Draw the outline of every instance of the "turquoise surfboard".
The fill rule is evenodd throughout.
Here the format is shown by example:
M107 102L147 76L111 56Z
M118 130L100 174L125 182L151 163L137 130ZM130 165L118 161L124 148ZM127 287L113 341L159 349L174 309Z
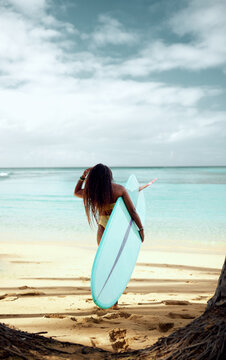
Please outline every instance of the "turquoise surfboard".
M114 305L125 289L130 279L137 260L142 241L136 225L130 215L121 196L117 201L110 216L95 257L92 269L91 278L91 292L94 303L99 307L105 309ZM143 191L139 191L139 184L135 176L131 174L125 186L141 219L143 225L145 220L145 203Z

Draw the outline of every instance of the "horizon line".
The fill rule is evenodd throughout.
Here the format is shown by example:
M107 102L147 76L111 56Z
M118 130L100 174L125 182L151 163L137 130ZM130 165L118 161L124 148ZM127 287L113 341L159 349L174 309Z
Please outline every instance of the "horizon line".
M226 165L167 165L159 166L161 165L156 166L146 165L142 166L138 165L132 166L125 165L127 166L119 165L120 166L115 165L111 166L111 165L108 167L113 168L173 168L177 167L182 168L189 168L194 167L192 168L200 167L204 167L202 168L209 167L226 167ZM84 166L13 166L9 167L9 166L4 167L0 167L0 169L47 169L51 168L53 169L62 168L67 169L86 168L90 166L86 165Z

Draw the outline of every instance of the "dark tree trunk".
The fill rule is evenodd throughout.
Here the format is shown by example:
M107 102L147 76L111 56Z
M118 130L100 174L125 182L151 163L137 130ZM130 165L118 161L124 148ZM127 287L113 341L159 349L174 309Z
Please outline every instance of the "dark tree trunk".
M98 359L104 359L111 360L109 353L103 350L77 344L66 342L62 342L35 334L28 333L10 328L4 324L0 323L0 359L17 360L36 360L53 359L57 360L68 359L72 360L85 359L89 360Z
M161 338L152 346L148 349L142 350L137 352L137 359L168 360L226 360L226 257L225 259L214 296L209 300L205 312L186 326L178 330L171 334L166 338ZM143 356L147 353L147 358L139 357L141 351Z
M226 256L225 259L222 269L221 274L219 278L216 290L214 296L209 300L207 304L206 311L210 310L212 307L216 306L220 306L224 304L226 304Z

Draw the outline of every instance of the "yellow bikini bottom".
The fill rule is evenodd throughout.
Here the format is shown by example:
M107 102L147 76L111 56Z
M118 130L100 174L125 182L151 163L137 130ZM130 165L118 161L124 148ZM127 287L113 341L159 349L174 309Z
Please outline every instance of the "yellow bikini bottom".
M107 223L109 219L110 215L101 215L99 219L99 225L104 226L102 227L106 228Z
M111 212L114 207L115 203L111 203L110 205L109 203L108 209L106 209L110 211L109 215L100 215L99 220L99 225L104 226L102 227L106 228L107 223L109 219Z

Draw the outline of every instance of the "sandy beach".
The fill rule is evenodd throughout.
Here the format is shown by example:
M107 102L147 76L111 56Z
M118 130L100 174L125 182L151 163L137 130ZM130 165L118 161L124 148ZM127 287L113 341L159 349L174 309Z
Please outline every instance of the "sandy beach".
M137 264L131 279L124 293L119 300L119 310L103 310L96 307L92 300L90 290L90 276L92 264L96 250L96 246L80 246L76 243L60 243L6 242L0 241L0 274L1 278L0 293L0 321L21 330L36 333L59 340L82 344L116 352L120 351L144 348L154 343L159 337L166 336L180 327L185 325L202 313L209 298L213 295L224 259L224 255L210 254L155 251L150 248L143 246L139 256Z

